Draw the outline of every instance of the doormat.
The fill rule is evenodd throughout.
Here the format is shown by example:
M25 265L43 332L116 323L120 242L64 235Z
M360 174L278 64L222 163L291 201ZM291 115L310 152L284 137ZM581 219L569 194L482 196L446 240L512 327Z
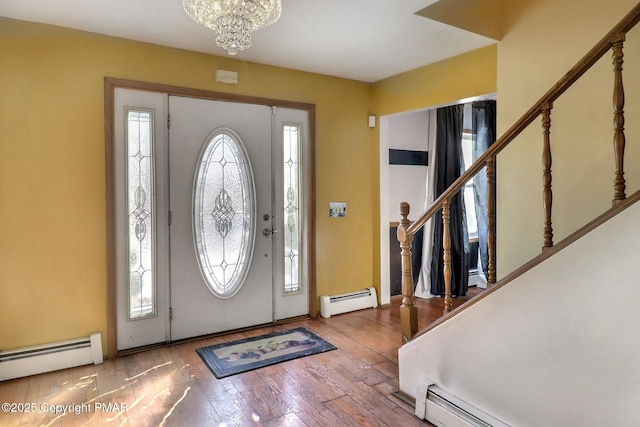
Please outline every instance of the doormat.
M237 340L226 343L217 344L196 349L196 351L214 375L218 379L295 359L337 349L333 345L326 341L304 327L276 332L255 337Z

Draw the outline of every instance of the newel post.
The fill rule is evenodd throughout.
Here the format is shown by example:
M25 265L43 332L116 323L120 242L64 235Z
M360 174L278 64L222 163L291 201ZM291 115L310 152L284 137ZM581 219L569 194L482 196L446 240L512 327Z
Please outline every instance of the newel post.
M400 309L401 329L403 342L410 341L417 332L418 328L417 315L417 309L414 303L414 284L412 272L411 248L414 235L406 232L411 222L407 219L411 208L407 202L400 203L400 213L402 217L400 224L397 229L397 238L400 243L401 253L402 283L402 291L403 297Z

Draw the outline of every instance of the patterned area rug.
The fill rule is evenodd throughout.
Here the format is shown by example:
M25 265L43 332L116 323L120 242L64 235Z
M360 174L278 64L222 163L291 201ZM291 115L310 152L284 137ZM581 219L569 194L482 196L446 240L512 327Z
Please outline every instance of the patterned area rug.
M336 349L336 347L304 327L292 329L268 334L209 346L196 349L196 351L217 379L291 360Z

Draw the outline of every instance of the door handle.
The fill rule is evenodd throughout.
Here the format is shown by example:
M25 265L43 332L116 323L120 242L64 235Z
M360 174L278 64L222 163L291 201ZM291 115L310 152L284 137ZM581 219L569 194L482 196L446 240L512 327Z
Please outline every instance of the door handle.
M272 227L271 229L265 228L262 233L265 237L267 237L272 234L274 234L278 232L278 230L274 230Z

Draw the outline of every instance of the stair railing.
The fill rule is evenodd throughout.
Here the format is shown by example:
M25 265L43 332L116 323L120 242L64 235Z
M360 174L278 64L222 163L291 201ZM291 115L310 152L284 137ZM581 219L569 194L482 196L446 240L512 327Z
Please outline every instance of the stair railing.
M405 202L400 204L401 220L397 230L397 237L401 247L402 285L403 298L400 311L403 342L411 340L418 332L417 309L414 303L414 283L412 271L411 250L414 236L432 216L442 209L443 229L443 272L445 288L444 305L444 313L451 311L452 304L451 285L451 240L449 231L450 219L450 204L453 197L463 189L464 185L485 167L489 189L488 198L488 240L489 252L488 283L496 283L495 254L496 247L495 212L495 168L496 156L536 119L541 116L543 140L543 202L545 214L543 233L543 250L553 246L553 228L551 219L553 195L551 187L552 182L551 127L551 112L555 101L611 49L612 53L614 77L613 94L613 141L615 160L614 191L613 206L626 199L624 169L625 136L624 129L625 118L624 113L625 96L622 76L623 60L623 48L626 35L640 20L640 2L566 74L545 94L450 186L413 222L409 221L410 205Z

